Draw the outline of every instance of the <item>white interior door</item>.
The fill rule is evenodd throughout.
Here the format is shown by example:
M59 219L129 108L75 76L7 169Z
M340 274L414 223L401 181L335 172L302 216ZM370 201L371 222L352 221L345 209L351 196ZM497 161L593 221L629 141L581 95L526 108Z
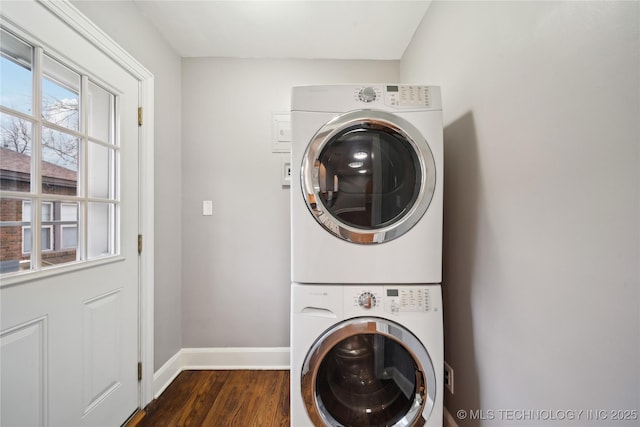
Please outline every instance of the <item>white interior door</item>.
M26 271L3 275L0 291L0 340L1 426L119 426L139 407L138 365L139 355L139 258L137 250L138 218L138 109L139 81L61 21L38 2L3 2L1 13L3 26L32 44L40 56L33 68L40 66L46 53L79 72L81 92L89 92L94 83L112 95L106 106L113 106L113 134L107 142L86 132L92 125L89 118L81 117L76 134L80 161L76 171L77 191L75 195L44 194L43 174L37 178L30 191L17 192L15 188L2 192L4 199L23 199L38 209L30 209L32 221L27 228L45 231L33 234L32 251ZM64 203L77 206L76 259L53 265L47 261L55 241L62 245L63 239L48 231L46 209ZM104 184L91 170L91 164L113 166L113 173ZM46 153L34 141L33 164L46 161ZM25 114L33 129L41 127L39 113L30 118ZM44 131L32 130L32 137L44 140ZM92 104L87 94L80 96L80 103Z

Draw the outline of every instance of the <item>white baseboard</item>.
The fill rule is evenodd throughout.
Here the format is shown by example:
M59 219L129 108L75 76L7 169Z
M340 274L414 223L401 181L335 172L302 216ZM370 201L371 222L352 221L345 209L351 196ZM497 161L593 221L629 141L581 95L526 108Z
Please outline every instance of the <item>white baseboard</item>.
M182 349L173 356L159 369L153 374L153 398L156 399L176 377L183 370L181 366L181 357Z
M278 347L276 348L184 348L179 351L160 368L154 374L153 382L154 398L158 397L182 370L239 370L244 369L261 370L290 369L290 349L286 347Z
M447 408L445 407L443 413L444 411L444 421L443 423L444 427L458 427L458 426L455 420L452 415L448 412Z

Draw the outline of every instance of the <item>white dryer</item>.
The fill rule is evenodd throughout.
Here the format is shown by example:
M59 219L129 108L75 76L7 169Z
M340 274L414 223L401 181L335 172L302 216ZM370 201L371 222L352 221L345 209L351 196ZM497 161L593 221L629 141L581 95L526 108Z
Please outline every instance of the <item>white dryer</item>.
M358 427L381 426L414 426L441 427L443 422L443 331L441 289L439 285L340 285L302 285L293 283L292 288L291 335L291 375L290 414L292 427L347 426Z
M443 156L443 133L440 88L431 86L377 84L373 85L308 86L292 88L291 232L292 236L292 281L300 283L440 283L442 266Z

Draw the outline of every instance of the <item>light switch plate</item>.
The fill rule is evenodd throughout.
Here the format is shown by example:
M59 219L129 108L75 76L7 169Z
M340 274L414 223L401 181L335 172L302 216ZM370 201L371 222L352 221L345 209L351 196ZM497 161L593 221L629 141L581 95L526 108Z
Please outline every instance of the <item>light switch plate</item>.
M213 213L213 205L211 200L205 200L203 201L202 210L202 215L205 216L211 216Z
M272 113L272 152L277 153L286 153L291 151L291 126L290 113Z

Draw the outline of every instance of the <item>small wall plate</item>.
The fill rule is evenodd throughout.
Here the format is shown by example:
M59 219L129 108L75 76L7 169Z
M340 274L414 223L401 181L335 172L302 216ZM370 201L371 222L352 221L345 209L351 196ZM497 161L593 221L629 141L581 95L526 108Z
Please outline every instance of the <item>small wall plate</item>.
M290 186L291 184L291 161L289 157L283 157L281 161L281 178L282 186Z
M291 151L291 126L290 113L272 113L272 152L277 153L287 153Z

